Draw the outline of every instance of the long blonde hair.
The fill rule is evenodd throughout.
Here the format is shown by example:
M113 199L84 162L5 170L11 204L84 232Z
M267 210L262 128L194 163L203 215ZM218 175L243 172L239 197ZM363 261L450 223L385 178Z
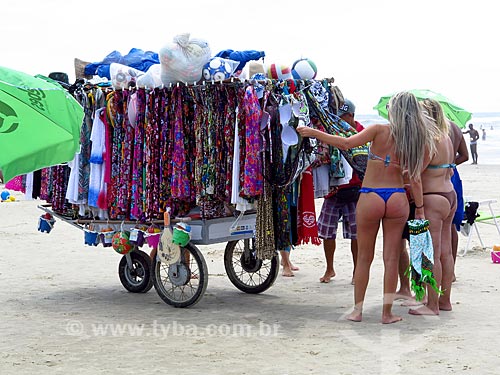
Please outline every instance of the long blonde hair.
M450 127L449 123L445 117L444 112L440 103L434 99L429 98L422 100L421 104L426 112L435 122L440 132L440 138L446 135L449 135Z
M435 139L438 138L439 130L435 122L430 119L425 118L417 99L412 93L404 91L393 96L389 102L389 117L391 136L393 137L395 145L395 153L403 170L408 170L409 178L419 180L423 167L423 163L426 151L432 157L436 151Z

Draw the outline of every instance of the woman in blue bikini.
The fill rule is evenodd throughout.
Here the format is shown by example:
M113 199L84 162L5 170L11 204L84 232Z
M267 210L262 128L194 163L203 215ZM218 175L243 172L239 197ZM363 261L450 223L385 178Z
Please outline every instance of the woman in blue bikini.
M300 127L296 130L303 136L316 138L323 142L342 149L348 149L370 142L370 150L368 163L356 211L358 234L358 258L354 277L355 281L355 308L346 318L353 321L361 321L363 304L369 279L370 267L374 257L376 239L381 222L383 233L384 292L382 315L382 323L393 323L403 319L391 312L398 281L398 266L401 244L401 235L409 213L409 206L404 187L402 171L408 171L416 207L416 218L424 218L422 188L419 177L424 164L424 156L429 150L433 153L433 125L429 126L423 116L422 111L414 95L403 91L393 96L389 103L389 124L377 124L369 126L362 132L347 138L331 135L309 127Z

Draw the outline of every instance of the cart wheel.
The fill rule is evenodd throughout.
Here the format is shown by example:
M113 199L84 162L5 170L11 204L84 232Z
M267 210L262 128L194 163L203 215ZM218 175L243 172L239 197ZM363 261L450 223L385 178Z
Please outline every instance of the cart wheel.
M245 239L237 241L231 241L227 243L224 258L224 263L227 274L231 282L239 289L244 292L254 294L263 292L272 286L278 275L279 271L277 254L270 260L265 260L257 259L255 255L255 239Z
M169 265L164 264L156 257L153 263L153 269L152 276L155 289L164 302L175 307L188 307L197 303L203 295L206 289L208 281L208 269L203 256L199 249L190 243L181 249L181 257L179 262Z
M153 281L151 275L151 257L143 251L135 249L135 250L126 255L121 258L118 269L119 277L122 284L129 292L138 293L146 293L153 287ZM130 268L126 259L127 255L130 255L132 263L132 268Z

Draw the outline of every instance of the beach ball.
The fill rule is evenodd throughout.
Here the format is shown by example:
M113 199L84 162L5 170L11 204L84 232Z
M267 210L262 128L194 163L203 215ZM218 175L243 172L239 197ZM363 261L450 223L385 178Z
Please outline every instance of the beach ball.
M120 254L124 255L128 253L132 250L134 246L131 243L129 237L129 232L123 231L119 232L117 232L113 235L112 242L112 246L115 251Z
M230 78L232 72L232 68L230 64L224 59L219 57L214 57L204 66L203 71L203 78L206 80L210 80L221 81Z
M2 194L1 192L0 197L2 201L7 201L10 197L10 192L5 190L6 191L2 191Z
M290 66L274 64L275 63L271 64L270 64L267 70L267 77L271 79L281 80L285 80L293 78L292 77Z
M298 79L307 80L316 78L317 72L317 68L315 63L311 60L307 58L303 58L305 59L300 59L294 62L292 66L292 74L293 78Z

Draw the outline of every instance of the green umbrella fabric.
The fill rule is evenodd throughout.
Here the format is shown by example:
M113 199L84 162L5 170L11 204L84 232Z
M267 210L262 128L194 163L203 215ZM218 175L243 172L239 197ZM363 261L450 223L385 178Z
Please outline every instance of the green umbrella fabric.
M18 175L27 173L41 168L66 162L72 159L79 146L80 129L84 115L83 109L77 101L61 85L44 76L35 76L0 66L0 168L6 181Z
M429 98L436 100L440 103L447 118L457 124L460 128L464 128L472 115L471 113L453 103L443 95L426 89L415 89L413 90L407 90L416 96L418 100L422 100ZM395 93L380 97L378 104L372 108L378 111L379 115L387 119L388 117L387 105L390 99Z

